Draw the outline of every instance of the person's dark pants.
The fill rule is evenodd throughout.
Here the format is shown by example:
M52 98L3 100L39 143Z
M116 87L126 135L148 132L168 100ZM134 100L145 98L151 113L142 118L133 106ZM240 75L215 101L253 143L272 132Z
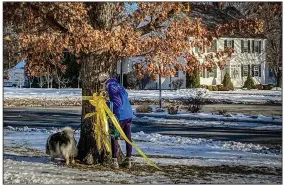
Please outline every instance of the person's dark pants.
M121 127L128 139L132 142L131 137L131 129L132 119L126 119L128 120L123 120L119 121ZM118 140L116 140L113 138L111 138L112 157L115 158L117 158L118 152ZM126 141L126 157L131 157L132 153L132 146L128 143Z

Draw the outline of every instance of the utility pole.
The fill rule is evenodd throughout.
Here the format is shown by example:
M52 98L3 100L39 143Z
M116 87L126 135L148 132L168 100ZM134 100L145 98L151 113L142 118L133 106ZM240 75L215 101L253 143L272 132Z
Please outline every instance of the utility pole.
M123 88L123 72L122 67L123 69L122 60L120 60L120 83Z
M162 104L161 91L161 75L159 72L159 107L162 108ZM159 67L161 69L160 64ZM159 71L161 72L161 70Z

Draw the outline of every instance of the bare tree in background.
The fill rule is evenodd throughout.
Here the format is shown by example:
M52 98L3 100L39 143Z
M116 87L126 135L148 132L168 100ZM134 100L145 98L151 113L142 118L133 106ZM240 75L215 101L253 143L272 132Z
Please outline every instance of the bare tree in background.
M45 79L43 75L41 75L40 77L39 75L39 80L38 85L41 87L39 88L43 88L43 87L46 83Z
M47 67L47 71L45 76L47 84L47 88L53 88L52 84L53 80L53 78L52 69L49 67Z
M55 72L54 76L56 81L58 85L58 89L61 89L61 84L65 83L64 82L64 80L62 72L58 70L60 69L57 68L53 71Z
M79 74L77 79L78 83L76 84L78 84L77 88L79 89L80 88L80 84L82 77L81 78L82 73L80 69Z

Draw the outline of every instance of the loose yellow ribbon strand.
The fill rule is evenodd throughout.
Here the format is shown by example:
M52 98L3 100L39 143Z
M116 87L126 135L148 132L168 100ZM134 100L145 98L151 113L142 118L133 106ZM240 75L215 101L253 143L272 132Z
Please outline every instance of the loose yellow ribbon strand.
M140 148L129 140L123 131L118 121L115 116L109 108L106 103L103 94L97 95L95 92L93 96L83 96L83 100L89 100L90 103L96 108L96 112L86 114L84 118L87 118L95 115L97 116L97 120L95 132L96 135L99 143L98 148L99 150L101 147L101 139L103 143L104 144L107 151L111 151L110 143L108 139L108 129L109 129L107 120L106 116L106 112L107 113L115 127L126 142L133 146L146 161L152 166L160 170L161 170L156 164L152 162Z

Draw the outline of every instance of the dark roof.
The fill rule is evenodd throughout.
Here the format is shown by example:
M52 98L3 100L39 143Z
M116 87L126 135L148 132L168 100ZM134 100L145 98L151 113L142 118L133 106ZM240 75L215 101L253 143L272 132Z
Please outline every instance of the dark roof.
M209 30L213 30L217 25L218 24L222 24L227 23L234 20L245 18L235 7L228 7L224 9L219 9L214 6L210 5L193 5L192 7L191 5L190 17L199 17L202 19L202 23L206 25L207 25ZM258 35L237 31L232 35L222 35L222 37L246 38L267 38L262 34L258 34Z

